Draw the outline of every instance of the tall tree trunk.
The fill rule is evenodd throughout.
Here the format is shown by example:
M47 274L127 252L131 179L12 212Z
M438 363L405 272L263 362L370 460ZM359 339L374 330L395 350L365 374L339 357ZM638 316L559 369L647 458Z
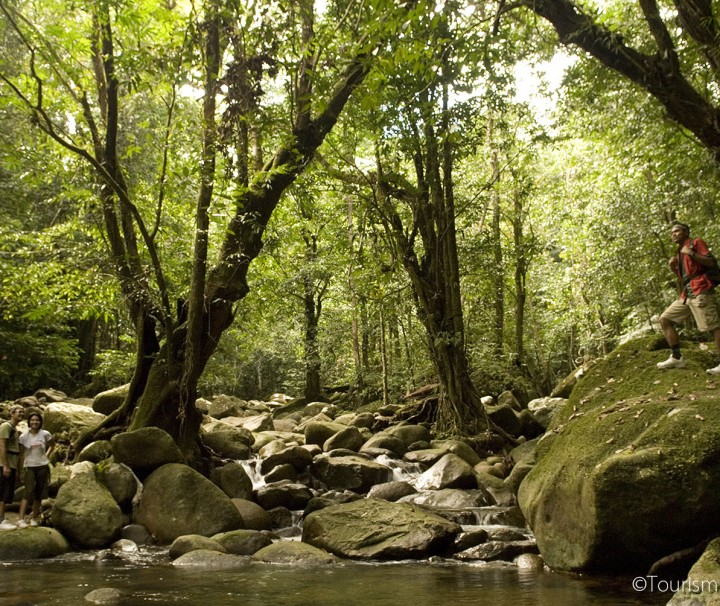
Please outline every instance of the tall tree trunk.
M320 378L321 362L318 341L318 328L321 310L321 301L315 301L315 289L306 277L304 281L304 303L305 325L304 351L306 376L305 385L305 398L309 402L321 400L321 382Z
M518 364L523 365L525 356L524 347L525 307L527 295L526 290L526 278L528 267L528 258L524 238L523 213L522 193L516 190L514 200L513 236L515 255L515 271L514 275L515 291L515 348Z

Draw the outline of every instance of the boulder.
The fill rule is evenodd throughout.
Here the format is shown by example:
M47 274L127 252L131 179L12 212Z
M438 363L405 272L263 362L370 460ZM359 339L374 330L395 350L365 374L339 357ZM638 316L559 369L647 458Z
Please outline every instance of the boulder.
M313 460L313 456L307 449L300 446L294 446L286 447L283 442L283 447L275 451L270 454L266 454L266 458L262 460L260 467L260 471L263 475L267 473L277 466L285 464L290 464L298 471L304 471ZM268 450L262 450L263 454L268 453Z
M401 424L401 425L392 426L385 432L400 439L408 449L413 443L420 442L425 442L429 443L432 439L431 434L429 429L422 425Z
M304 438L305 444L314 444L322 447L327 440L340 431L344 430L346 426L342 424L329 421L327 422L312 421L307 423L304 430Z
M138 480L130 468L122 464L112 463L112 464L98 468L97 473L98 478L109 491L123 511L129 511L133 499L141 487Z
M237 555L253 555L258 551L272 544L272 541L268 535L258 530L242 529L238 530L216 534L211 538L223 547L224 551Z
M147 427L133 431L117 434L111 438L114 461L128 466L142 479L159 467L171 463L179 463L183 461L183 455L171 436L163 430L155 427Z
M513 408L506 404L486 408L488 418L499 427L512 436L516 437L522 435L522 424L517 412Z
M152 536L148 530L143 526L139 524L128 524L121 529L121 538L123 539L130 540L136 544L143 545L152 544L153 540Z
M224 570L236 570L247 566L248 560L244 557L212 550L204 549L197 549L184 554L176 559L172 563L172 567L215 571Z
M275 467L265 475L264 479L267 484L278 482L285 480L292 482L296 482L298 478L298 472L291 464L283 464Z
M574 389L567 406L558 411L551 426L554 437L545 450L538 444L536 464L521 483L517 500L534 533L546 564L555 569L568 571L643 572L662 557L694 545L712 533L720 533L720 408L714 382L707 382L703 369L713 364L712 354L689 346L684 349L688 370L661 373L656 366L658 355L643 340L626 343L592 367Z
M534 417L542 427L547 428L550 424L554 415L558 409L563 407L567 402L567 398L553 397L545 397L532 400L528 403L528 410L533 413Z
M118 605L122 604L124 597L124 593L115 588L104 587L93 590L84 596L84 600L89 603L107 606L112 605Z
M253 560L269 563L280 564L285 564L294 566L314 566L334 563L335 559L332 555L323 550L304 543L293 541L280 541L272 544L258 551L252 556Z
M442 510L470 510L493 504L486 494L480 490L442 489L444 490L431 491L409 495L400 499L401 502L418 505L427 508Z
M364 428L371 429L375 422L375 417L373 413L369 412L361 412L357 413L350 424L359 428Z
M392 481L374 485L367 494L368 498L372 498L381 499L394 502L406 496L417 493L417 491L412 485L405 481Z
M410 463L415 463L426 466L432 466L444 456L450 452L448 448L428 448L424 449L420 449L407 452L403 457L404 460Z
M72 433L76 433L95 426L101 422L105 417L105 415L95 412L91 407L72 403L52 403L47 405L43 414L43 428L53 434L64 432Z
M229 498L247 499L251 498L253 493L253 484L251 479L243 466L237 462L229 462L221 467L215 468L212 470L210 478Z
M63 402L68 398L67 394L59 390L51 388L45 388L37 390L33 395L39 401L43 401L48 403L52 403Z
M262 414L239 418L237 426L241 427L251 432L272 431L275 429L272 415L271 413L264 413Z
M403 457L407 451L407 448L403 440L386 432L380 432L371 437L370 439L365 442L359 452L370 452L378 450L383 450L388 451L399 458Z
M386 482L391 479L391 471L384 465L357 455L337 456L322 455L315 458L311 467L312 475L331 490L350 490L362 494L367 493L373 485Z
M528 439L533 439L543 434L546 427L539 422L531 411L524 409L517 415L521 425L520 435L521 435Z
M341 430L326 440L323 445L323 451L328 452L337 449L344 449L357 452L362 446L365 440L357 427L352 426Z
M235 427L229 424L221 422L216 423L201 425L201 439L206 446L214 451L220 456L227 459L244 460L250 458L251 454L251 447L254 441L252 433L246 429Z
M460 457L452 453L448 453L418 478L415 485L420 490L437 490L447 488L463 488L470 489L477 488L478 486L473 467Z
M75 545L86 548L98 548L106 546L118 537L125 520L120 508L110 492L98 479L93 465L86 462L73 465L73 475L59 490L51 511L51 519L53 526L57 529Z
M704 552L697 562L693 565L687 577L682 583L678 581L671 584L677 589L667 606L720 606L720 593L718 589L718 579L720 579L720 538L716 538L707 545ZM639 577L648 583L642 590L653 591L649 584L653 578L653 577ZM658 584L658 579L654 578L654 582Z
M66 539L58 530L44 527L29 527L21 530L0 532L0 561L4 562L56 557L69 551L70 547Z
M512 561L519 556L523 554L538 554L538 549L535 541L528 540L508 542L502 541L489 541L455 554L452 558L463 561L473 561L477 560L488 561L494 561L498 560L507 561Z
M233 498L232 501L234 505L240 513L243 523L245 529L256 530L271 530L274 525L272 519L266 510L256 503L248 500Z
M207 405L208 411L208 415L216 419L220 419L232 416L238 416L240 412L244 409L246 402L236 397L220 394L212 399Z
M78 456L78 462L87 461L94 463L98 463L112 456L112 447L109 440L97 440L89 444L82 449Z
M434 440L430 443L432 448L443 448L465 460L469 465L473 466L480 462L481 458L473 448L467 443L461 440L453 439L449 439L445 440Z
M331 506L312 513L304 520L302 541L342 557L361 559L396 559L423 558L443 553L450 547L461 530L460 526L415 506L372 499L363 499L357 501Z
M228 496L209 480L187 466L172 463L160 467L147 478L144 484L142 496L135 517L136 521L146 527L159 542L170 542L181 535L194 534L209 536L225 531L242 528L243 524L241 515Z
M290 510L299 510L304 509L307 503L313 496L309 488L302 484L287 482L280 482L275 484L267 485L258 489L256 495L257 501L266 511L278 507L284 507Z
M497 405L506 405L518 412L522 412L523 408L521 404L515 395L512 391L504 391L498 396L497 401Z
M125 400L129 392L129 383L100 393L95 396L92 402L92 409L95 411L104 415L108 415L121 407Z
M212 538L200 535L184 535L176 538L169 547L169 557L174 560L183 555L192 551L203 549L226 553L227 551L221 544Z

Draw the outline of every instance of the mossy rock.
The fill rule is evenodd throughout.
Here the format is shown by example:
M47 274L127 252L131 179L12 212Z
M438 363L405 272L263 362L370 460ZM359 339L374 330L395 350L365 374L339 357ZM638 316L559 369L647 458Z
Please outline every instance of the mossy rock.
M699 345L684 344L683 352L688 362L687 368L659 371L655 364L666 356L657 350L657 338L645 338L625 344L595 364L576 386L566 406L557 412L551 425L552 437L541 440L537 451L538 463L520 485L519 502L548 565L559 570L642 572L663 556L692 545L720 529L720 388L720 381L706 374L704 369L715 364L713 354Z

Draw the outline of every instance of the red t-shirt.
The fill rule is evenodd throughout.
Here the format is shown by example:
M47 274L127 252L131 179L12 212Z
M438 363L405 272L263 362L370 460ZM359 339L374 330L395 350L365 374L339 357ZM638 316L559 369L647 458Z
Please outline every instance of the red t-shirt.
M683 271L681 272L679 263L676 272L681 278L684 276L694 276L690 279L689 286L694 296L712 289L714 285L705 272L707 268L697 261L691 258L689 255L678 253ZM706 243L701 239L688 239L679 246L682 248L686 245L690 246L697 254L708 257L711 253ZM687 296L686 290L684 289L681 296L684 301Z

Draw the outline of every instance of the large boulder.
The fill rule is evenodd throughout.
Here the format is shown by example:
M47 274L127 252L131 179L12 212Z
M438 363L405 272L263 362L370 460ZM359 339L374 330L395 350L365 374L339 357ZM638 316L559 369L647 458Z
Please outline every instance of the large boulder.
M254 438L251 432L244 428L238 427L222 422L217 422L210 424L206 424L201 427L201 438L205 445L214 451L220 456L228 459L243 460L250 458L251 454L251 448Z
M567 405L556 413L551 426L552 437L540 440L536 451L537 463L520 485L518 501L535 535L544 559L551 568L572 571L646 571L653 562L697 543L710 534L720 532L720 410L715 382L706 380L705 368L713 364L712 355L687 344L683 350L689 366L683 370L659 371L655 364L661 356L647 341L639 340L623 345L593 367L575 387Z
M213 535L212 539L222 546L224 551L237 555L252 555L258 551L272 544L272 539L265 533L257 530L243 529Z
M313 496L309 488L302 484L287 481L283 481L263 486L257 490L256 497L258 502L266 511L278 507L283 507L289 510L299 510L304 509L308 502Z
M472 466L463 459L452 453L448 453L430 468L421 475L416 482L416 487L421 490L425 489L432 490L436 490L448 488L463 488L472 489L478 487L477 480Z
M327 440L337 433L345 429L347 427L342 424L330 421L312 421L307 423L304 429L305 443L308 444L314 444L322 447Z
M350 490L362 494L367 493L373 485L386 482L391 479L391 472L389 468L377 462L356 455L336 456L321 455L315 458L311 467L312 475L315 477L329 489L334 490Z
M97 474L100 481L104 484L123 511L129 510L133 499L141 488L140 483L129 467L117 463L113 463L108 465L104 465L98 468Z
M180 464L167 464L154 471L145 481L141 500L134 519L148 529L159 542L170 542L182 535L197 534L205 536L211 536L220 532L242 528L243 524L241 515L228 496L212 482L191 468Z
M252 556L253 560L267 563L291 565L294 567L301 566L314 566L334 563L335 559L332 555L323 550L304 543L291 541L285 542L276 542L261 549Z
M251 479L243 466L239 462L231 461L220 467L213 469L210 476L212 481L223 490L223 492L231 498L248 499L252 497L253 491L253 484Z
M720 538L715 538L706 548L702 556L692 567L686 580L682 582L663 583L653 576L643 577L638 577L644 585L635 587L637 590L652 591L656 589L662 589L664 585L677 587L677 591L666 606L720 606L720 594L718 590L718 579L720 579ZM654 581L655 587L651 586Z
M92 402L92 406L93 410L104 415L108 415L121 407L128 395L130 385L126 384L100 393L95 396Z
M0 532L0 561L5 562L19 560L25 560L55 557L68 552L70 548L67 541L60 532L54 529L42 527L29 527L22 530L7 532Z
M179 463L183 461L183 454L170 435L163 430L155 427L146 427L134 431L118 434L112 437L111 442L114 461L128 466L142 479L154 470L169 463Z
M271 530L273 526L273 522L271 517L265 509L253 501L233 497L232 501L234 505L239 511L243 521L244 528L251 530Z
M461 530L460 526L441 517L414 506L373 499L364 499L332 506L310 513L304 521L302 541L342 557L361 559L395 559L424 558L437 554L443 554L450 547Z
M429 443L432 439L430 430L424 426L420 425L402 424L391 427L387 431L387 433L396 437L403 441L406 447L410 447L412 444L420 442L425 442Z
M94 467L91 463L85 462L74 465L72 477L60 487L51 511L51 524L56 528L75 545L86 548L97 548L106 546L118 537L125 520L120 508L110 492L97 478Z
M211 538L201 535L184 535L175 539L170 546L168 555L173 560L189 552L199 550L209 550L224 553L228 552L219 542Z
M285 446L283 441L283 447L269 453L269 449L262 452L267 456L261 461L260 470L262 474L268 473L277 466L288 464L298 471L304 471L313 460L313 455L308 449L301 446Z
M95 412L91 407L80 404L70 403L52 403L47 405L43 414L43 428L53 434L64 432L73 433L96 426L105 418L105 415Z

